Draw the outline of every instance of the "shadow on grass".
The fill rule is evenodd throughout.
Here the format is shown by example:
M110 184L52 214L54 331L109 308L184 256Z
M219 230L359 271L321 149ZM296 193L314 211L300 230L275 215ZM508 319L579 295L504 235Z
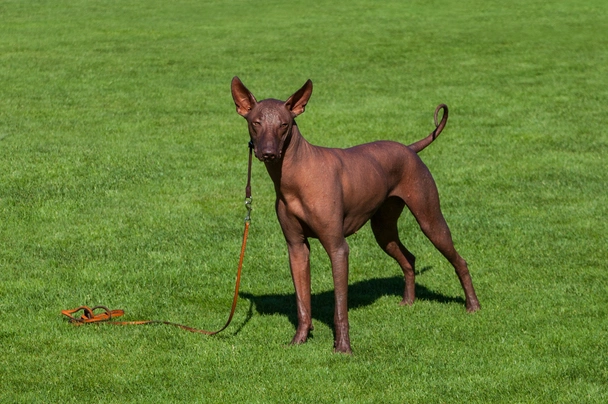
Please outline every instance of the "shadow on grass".
M385 278L378 278L362 281L349 285L348 301L350 310L372 305L375 301L384 296L397 296L396 304L401 300L404 287L404 279L400 276ZM248 317L238 330L240 330L252 316L252 303L258 314L271 315L277 314L286 316L293 325L297 328L297 320L295 300L295 293L255 295L250 293L240 292L239 296L250 301ZM324 323L333 329L334 303L334 292L332 290L318 293L313 293L311 297L313 319ZM457 303L464 305L466 301L461 297L449 297L417 284L416 289L416 299L432 301L444 304Z

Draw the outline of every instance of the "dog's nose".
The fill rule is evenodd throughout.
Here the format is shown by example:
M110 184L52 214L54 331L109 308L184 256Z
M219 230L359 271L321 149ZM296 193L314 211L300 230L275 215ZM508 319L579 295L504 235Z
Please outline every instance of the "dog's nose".
M269 150L266 150L262 152L262 159L265 161L272 161L276 159L276 155L273 151Z

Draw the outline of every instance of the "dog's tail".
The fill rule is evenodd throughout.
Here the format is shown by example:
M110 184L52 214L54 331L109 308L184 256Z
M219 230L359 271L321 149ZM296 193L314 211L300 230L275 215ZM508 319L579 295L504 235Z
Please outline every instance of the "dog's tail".
M447 122L448 116L448 108L446 104L441 104L437 106L434 115L434 121L436 126L435 130L426 137L412 144L407 146L409 148L415 152L418 153L424 149L429 145L437 138L444 128ZM438 122L438 114L440 110L443 110L443 114L442 118L440 122Z

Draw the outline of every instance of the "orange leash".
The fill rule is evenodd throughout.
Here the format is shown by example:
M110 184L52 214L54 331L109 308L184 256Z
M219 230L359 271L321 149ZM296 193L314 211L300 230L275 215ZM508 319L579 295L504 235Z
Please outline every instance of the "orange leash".
M92 308L85 306L81 306L75 309L69 310L62 310L61 313L69 318L69 322L75 325L81 325L91 323L104 322L105 324L122 325L132 325L163 324L178 327L191 332L212 335L216 334L226 329L231 322L235 312L237 304L243 263L250 224L251 205L252 201L251 190L251 172L253 144L249 141L249 154L245 204L247 211L245 219L245 225L237 272L235 289L233 299L231 310L227 321L223 327L215 331L209 331L171 322L158 320L122 321L110 321L113 319L124 315L124 310L111 310L104 306L99 305ZM84 314L80 317L73 316L82 310ZM96 315L95 310L104 310Z

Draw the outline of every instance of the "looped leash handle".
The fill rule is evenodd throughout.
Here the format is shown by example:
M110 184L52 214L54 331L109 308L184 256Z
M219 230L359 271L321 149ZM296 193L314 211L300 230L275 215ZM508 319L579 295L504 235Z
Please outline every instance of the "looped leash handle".
M104 306L99 305L92 308L85 306L81 306L75 309L69 310L62 310L61 313L69 318L69 322L78 325L97 322L106 321L110 320L116 317L124 316L124 311L119 309L115 310L111 310ZM83 310L83 315L80 317L75 317L74 314L79 312ZM101 313L95 314L94 311L102 308L103 312Z

